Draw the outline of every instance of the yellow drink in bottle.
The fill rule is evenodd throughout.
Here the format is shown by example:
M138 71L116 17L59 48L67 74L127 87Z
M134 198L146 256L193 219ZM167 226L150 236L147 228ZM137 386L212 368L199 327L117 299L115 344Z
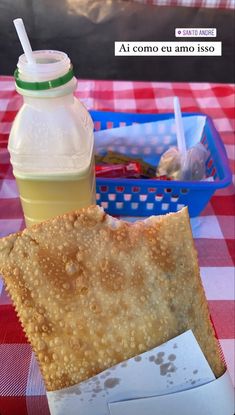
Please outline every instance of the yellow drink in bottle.
M16 178L25 219L26 225L30 226L42 221L64 213L64 212L79 209L96 203L95 183L93 169L89 168L84 174L65 177L62 178L58 177L54 180L50 177L47 181L46 178L42 179L37 178L36 183L35 184L35 179L23 178Z

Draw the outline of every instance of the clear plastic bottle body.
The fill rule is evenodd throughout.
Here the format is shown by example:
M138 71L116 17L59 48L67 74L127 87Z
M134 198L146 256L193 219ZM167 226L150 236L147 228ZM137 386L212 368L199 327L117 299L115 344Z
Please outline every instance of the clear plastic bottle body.
M19 91L24 97L24 103L16 117L11 130L8 146L14 173L18 186L26 223L29 226L65 212L87 206L95 202L95 179L93 149L94 145L93 124L89 114L81 102L72 94L77 81L73 78L70 82L60 87L46 91Z

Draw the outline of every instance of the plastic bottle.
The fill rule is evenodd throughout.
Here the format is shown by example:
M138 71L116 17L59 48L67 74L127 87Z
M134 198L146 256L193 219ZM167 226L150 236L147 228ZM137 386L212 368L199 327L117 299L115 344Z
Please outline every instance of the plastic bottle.
M13 170L18 186L26 223L29 226L67 211L87 206L95 202L95 176L93 150L94 144L93 123L89 114L84 106L73 94L76 85L76 81L70 60L64 52L45 50L33 52L34 63L28 63L25 54L20 56L15 74L16 89L24 98L24 103L16 117L11 130L8 148L10 153Z

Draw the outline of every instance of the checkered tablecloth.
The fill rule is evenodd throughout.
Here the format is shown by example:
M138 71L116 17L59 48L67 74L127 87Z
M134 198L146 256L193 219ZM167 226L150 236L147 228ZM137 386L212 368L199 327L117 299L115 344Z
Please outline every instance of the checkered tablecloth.
M188 7L203 8L203 7L208 8L217 8L234 9L235 7L235 0L132 0L143 4L161 6L169 6L173 7L180 6Z
M119 111L142 112L168 112L172 107L172 99L176 94L180 99L183 112L202 112L211 116L224 142L233 176L235 171L234 160L235 156L234 133L235 114L234 113L235 91L234 85L185 83L132 82L109 81L79 80L77 94L89 109ZM218 191L203 212L200 217L192 219L192 224L195 241L198 252L202 278L212 318L229 369L234 382L234 285L235 239L234 231L235 227L235 189L234 184L223 190ZM48 410L44 386L34 356L18 321L0 278L0 415L48 415ZM24 224L17 190L9 162L9 155L7 151L7 145L9 132L16 113L22 102L21 97L14 92L14 83L12 77L0 77L0 237L23 228Z

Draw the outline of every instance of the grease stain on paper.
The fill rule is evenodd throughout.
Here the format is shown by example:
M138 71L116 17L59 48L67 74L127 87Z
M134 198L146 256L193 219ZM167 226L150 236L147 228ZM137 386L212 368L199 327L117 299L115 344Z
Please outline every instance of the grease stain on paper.
M120 383L120 379L118 378L109 378L105 380L104 385L105 388L111 388L111 389L118 385Z
M171 362L167 362L169 363L164 363L160 365L160 375L163 376L168 375L166 374L170 373L176 372L176 366Z

